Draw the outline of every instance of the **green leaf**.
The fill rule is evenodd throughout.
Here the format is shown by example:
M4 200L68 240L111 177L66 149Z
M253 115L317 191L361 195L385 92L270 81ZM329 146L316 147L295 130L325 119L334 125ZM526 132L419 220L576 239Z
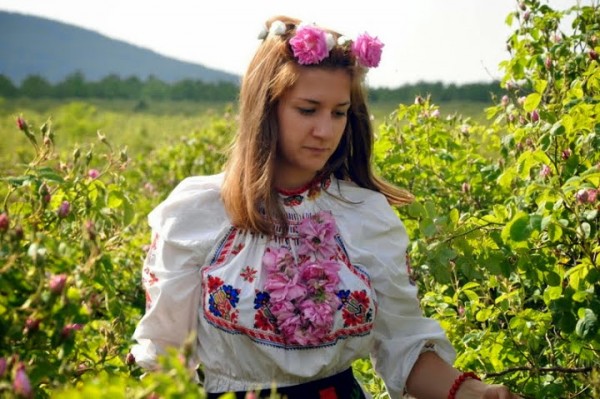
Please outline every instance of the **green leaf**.
M551 286L559 286L562 282L562 280L558 274L554 272L548 272L546 275L546 279L547 283Z
M575 330L577 335L585 339L591 337L596 334L598 330L598 326L597 317L594 312L590 309L585 309L584 312L583 317L581 317L577 323Z
M122 192L118 191L111 191L108 196L108 200L107 203L108 207L112 208L113 209L119 208L123 203L124 199Z
M557 121L559 122L554 123L550 130L550 133L555 136L561 136L565 134L566 130L565 126L563 125L562 121Z
M506 225L503 230L503 237L505 237L507 232L511 240L518 242L525 241L529 238L531 234L530 219L529 215L521 212Z
M414 218L420 218L424 216L426 214L425 209L422 204L416 201L414 201L408 205L407 210L409 215Z
M527 96L523 105L525 111L530 112L531 112L537 108L541 101L541 95L538 93L532 93Z
M56 172L56 171L49 167L43 167L38 170L38 175L44 179L61 183L65 180Z
M548 82L545 80L538 79L540 80L535 80L533 86L534 86L534 90L541 95L545 90L547 86Z
M549 225L547 229L548 239L553 242L556 242L560 240L563 234L563 230L559 224L553 223Z

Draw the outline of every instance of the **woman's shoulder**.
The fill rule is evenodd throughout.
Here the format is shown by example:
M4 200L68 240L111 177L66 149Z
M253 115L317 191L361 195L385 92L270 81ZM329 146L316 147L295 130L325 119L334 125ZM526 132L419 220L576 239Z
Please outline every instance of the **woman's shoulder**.
M221 198L221 187L223 179L223 174L218 175L196 176L185 178L173 189L167 198L151 211L148 217L149 224L155 230L161 232L164 238L170 238L177 240L187 237L186 239L192 239L192 235L212 234L223 226L228 220Z
M370 189L362 187L351 181L343 180L337 180L337 185L339 188L339 196L346 201L354 211L359 210L366 212L377 212L384 211L387 213L388 211L394 213L386 197L380 192Z
M336 218L343 226L343 230L349 230L351 235L358 237L378 235L382 233L384 234L392 230L404 233L404 227L396 211L390 204L384 194L377 191L359 186L353 182L340 180L338 184L339 190L335 195L339 195L339 199L336 199Z

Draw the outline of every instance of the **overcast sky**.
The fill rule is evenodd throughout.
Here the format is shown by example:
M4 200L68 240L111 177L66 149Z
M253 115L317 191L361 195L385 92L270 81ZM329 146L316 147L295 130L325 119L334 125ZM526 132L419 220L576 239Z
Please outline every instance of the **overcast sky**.
M273 15L284 14L329 27L351 37L366 31L382 40L385 45L380 67L369 72L369 85L394 87L423 80L463 83L499 79L503 76L498 68L499 62L508 58L504 43L512 31L504 22L508 13L516 9L516 0L351 0L339 1L317 0L211 0L207 1L177 0L80 0L0 0L0 10L17 12L53 19L96 31L109 37L150 49L167 56L242 75L258 43L257 36L266 19ZM549 0L549 5L562 10L576 4L576 0Z

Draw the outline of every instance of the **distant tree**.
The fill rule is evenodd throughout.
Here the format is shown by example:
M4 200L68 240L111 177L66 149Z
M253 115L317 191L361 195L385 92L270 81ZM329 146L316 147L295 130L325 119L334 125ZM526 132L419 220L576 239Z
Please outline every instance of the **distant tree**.
M67 76L63 81L58 83L54 88L54 96L60 98L85 98L89 96L90 92L90 88L88 83L86 83L85 76L80 70Z
M118 75L114 74L110 74L99 81L94 83L91 87L91 91L94 97L103 98L116 98L121 97L123 93L123 88L122 90L123 83L121 79Z
M18 89L8 77L2 74L0 74L0 97L8 98L12 98L16 97L18 93Z
M124 98L133 99L139 99L142 97L142 93L144 84L138 77L134 76L130 76L122 82L121 90L120 93L122 93Z
M142 90L142 97L145 98L155 100L163 100L169 98L169 85L164 82L156 77L151 75L144 83Z
M51 97L53 94L53 88L49 82L41 76L37 75L30 75L21 83L19 92L21 96L32 98L47 97Z

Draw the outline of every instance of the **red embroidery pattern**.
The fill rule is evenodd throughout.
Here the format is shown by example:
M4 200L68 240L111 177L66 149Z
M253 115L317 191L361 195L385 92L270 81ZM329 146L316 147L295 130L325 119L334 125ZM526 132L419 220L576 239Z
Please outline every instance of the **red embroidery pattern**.
M244 243L239 243L232 249L231 254L233 255L237 255L244 247Z
M246 281L250 283L254 282L255 278L256 278L257 270L248 266L246 266L242 271L240 274L244 281Z
M144 285L144 286L149 287L153 286L154 284L158 282L158 278L156 277L155 273L150 270L149 266L145 266L143 269L142 277L142 281Z
M367 323L372 322L372 311L369 306L370 300L365 290L351 292L347 290L339 291L338 296L342 302L342 316L344 320L344 327L356 326Z

